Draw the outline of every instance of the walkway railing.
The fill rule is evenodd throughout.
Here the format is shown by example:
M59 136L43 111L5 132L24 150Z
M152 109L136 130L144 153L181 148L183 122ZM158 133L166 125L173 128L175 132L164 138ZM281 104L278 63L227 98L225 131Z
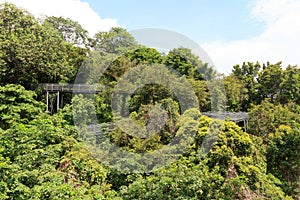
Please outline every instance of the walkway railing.
M56 102L58 111L59 107L61 101L61 104L63 100L62 95L60 98L60 92L65 93L80 93L93 94L101 92L105 88L101 88L98 84L93 85L85 84L64 84L48 83L44 83L39 85L39 87L46 91L46 95L47 111L49 111L49 93L57 93L57 98ZM235 113L229 112L202 112L202 114L207 116L213 118L224 120L227 118L236 123L243 122L245 130L247 128L249 119L248 113L244 112L239 112ZM128 94L128 92L124 91L118 91L117 93L123 94Z
M203 115L213 118L218 119L224 120L228 118L229 120L234 122L237 123L243 122L244 128L246 131L248 127L249 116L247 112L235 112L237 113L229 112L202 112Z
M102 91L102 89L97 84L93 85L83 84L63 84L47 83L43 83L38 86L44 90L44 91L53 92L61 92L78 93L97 93Z

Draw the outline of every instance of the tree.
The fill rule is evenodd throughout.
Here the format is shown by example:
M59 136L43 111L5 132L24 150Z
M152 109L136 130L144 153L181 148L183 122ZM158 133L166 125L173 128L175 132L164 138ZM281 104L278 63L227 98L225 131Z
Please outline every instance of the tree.
M191 79L187 79L187 80L192 87L194 92L198 99L199 104L199 108L201 112L211 111L211 102L210 95L211 95L209 90L208 89L207 82L203 80L197 80L190 78Z
M270 134L268 137L267 156L268 172L273 174L280 179L283 183L282 187L286 194L293 196L295 199L299 198L300 194L298 190L300 185L300 133L299 126L295 126L291 127L286 125L281 125L276 129L275 133Z
M230 111L239 112L237 111L242 111L242 106L244 102L248 100L248 90L245 86L244 82L232 74L231 74L223 79L224 87L225 85L227 104L227 109Z
M155 171L146 177L140 176L128 186L122 188L120 192L124 199L206 199L288 199L292 199L283 192L276 184L281 182L270 174L266 175L266 165L264 161L264 155L260 153L261 148L261 140L246 133L241 131L241 128L232 122L223 122L212 120L205 116L201 116L199 123L199 128L194 142L186 153L176 162ZM206 137L214 137L214 143L211 149L206 156L203 156L201 149L201 144Z
M1 121L0 124L0 128L7 129L17 123L27 124L45 111L45 106L43 103L39 102L35 99L36 95L33 91L26 91L21 85L15 85L9 84L5 86L0 86L0 117Z
M250 62L246 63L245 62L241 65L243 66L237 65L234 66L232 71L233 75L237 77L239 79L244 83L246 88L248 91L248 95L249 99L247 101L243 101L242 106L242 111L247 111L250 107L250 105L251 103L256 104L260 102L260 99L257 93L257 82L258 74L261 68L260 64L258 62L254 64Z
M157 64L162 63L162 56L157 50L153 48L144 47L140 47L132 51L127 52L126 55L129 59L137 65L146 65Z
M1 66L0 79L0 84L3 85L10 83L23 85L25 88L30 89L34 88L38 83L49 82L58 82L62 81L67 82L74 78L76 72L86 54L81 50L64 41L59 32L48 24L40 25L34 17L27 12L22 10L11 4L0 4L0 62Z
M281 63L263 65L261 71L259 63L245 63L235 66L232 74L224 78L219 76L208 64L204 64L189 49L179 48L171 50L166 56L154 49L138 45L132 36L122 28L113 28L108 32L100 32L95 36L95 40L88 38L87 33L77 22L59 17L48 17L41 23L26 11L19 9L13 5L5 3L0 6L0 199L279 199L299 198L300 172L300 142L299 69L295 66L288 66L286 70L281 69ZM100 84L103 90L97 94L75 95L72 100L72 104L65 107L56 114L50 115L45 112L45 103L36 100L36 93L27 89L41 82L71 82L80 66L77 83ZM248 111L250 116L248 133L234 123L227 120L223 121L201 116L198 105L201 110L224 111L227 104L230 111ZM97 134L89 130L87 126L95 127ZM101 126L94 126L98 121ZM85 61L87 55L90 59Z
M225 111L226 107L226 92L221 78L217 78L215 79L207 82L208 90L209 88L210 98L210 107L212 112L221 112Z
M125 199L154 199L161 200L184 199L199 199L204 194L201 187L204 181L202 176L205 169L201 169L200 167L190 167L181 163L177 164L160 171L158 171L153 175L147 177L143 179L142 177L134 181L128 188L124 188L121 191L122 197Z
M44 105L40 102L34 101L34 92L25 90L22 86L12 85L7 85L0 88L1 127L0 130L0 195L1 199L64 199L75 198L79 199L98 198L109 198L115 196L114 191L110 191L110 186L106 183L107 170L93 157L84 144L79 142L78 134L74 126L63 119L61 115L53 115L51 116L44 112Z
M104 80L109 80L109 82L113 82L118 80L121 76L131 69L137 66L142 65L149 65L158 64L162 62L162 57L160 53L155 49L146 47L140 47L133 50L128 51L122 55L119 56L109 64L107 68L104 72Z
M207 111L213 109L215 112L224 108L224 104L225 100L224 92L221 85L217 83L220 80L213 80L218 79L215 71L207 63L203 63L196 55L192 54L191 50L186 48L177 48L170 51L164 58L164 64L173 69L181 75L186 77L188 81L191 85L198 98L199 108L203 111Z
M263 139L264 145L266 145L267 172L271 173L278 178L282 182L282 186L281 186L286 193L293 196L299 196L299 191L297 191L297 187L299 187L299 171L300 167L299 158L299 137L300 133L299 129L300 119L299 105L292 103L285 105L275 105L265 100L264 100L261 105L255 106L249 114L250 116L249 129L249 133L259 136Z
M87 48L91 45L90 42L91 40L88 35L88 31L83 28L82 27L79 23L68 18L66 19L62 17L58 17L50 16L45 19L43 23L48 24L49 24L55 28L61 35L64 39L66 41L72 44L72 45L79 46Z
M97 50L102 51L107 53L111 53L119 55L123 54L129 51L129 50L133 50L138 46L133 36L130 35L125 29L117 27L113 27L109 32L98 32L95 36L95 41L94 48Z
M164 64L176 70L180 75L184 75L190 78L193 78L197 80L211 80L215 77L215 72L212 68L212 67L207 64L203 63L202 62L196 55L192 54L191 50L187 48L176 48L172 50L166 55L164 62Z
M263 70L259 73L257 80L258 84L257 89L261 100L268 98L273 102L275 102L280 93L280 86L283 80L283 71L281 68L281 62L278 63L273 65L268 63L267 66L263 66Z
M295 102L298 104L300 104L300 70L298 67L294 66L288 66L283 72L283 79L280 85L280 93L278 97L278 101L282 104L286 104L289 102Z
M275 105L271 103L268 99L266 99L259 105L253 107L249 113L250 120L249 125L249 133L266 138L268 134L273 133L275 133L275 130L281 125L287 125L293 127L298 124L300 124L299 107L299 106L294 104L280 105Z
M6 165L0 167L0 172L2 167L6 168L4 173L0 173L6 185L6 189L4 193L8 198L37 199L64 199L75 198L79 199L98 198L105 198L105 196L109 196L108 192L110 187L106 182L107 170L96 160L82 143L78 143L74 138L74 127L69 126L57 116L51 116L44 114L27 124L17 124L10 128L0 135L0 145L2 149L0 156L6 158L10 163L9 169ZM9 170L11 174L6 174Z

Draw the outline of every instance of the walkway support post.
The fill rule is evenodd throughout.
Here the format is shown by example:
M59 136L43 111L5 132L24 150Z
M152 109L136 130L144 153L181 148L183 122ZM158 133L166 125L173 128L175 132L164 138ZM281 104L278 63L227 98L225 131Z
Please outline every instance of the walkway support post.
M49 93L47 90L46 97L46 112L49 112Z
M57 93L57 112L59 109L59 90Z

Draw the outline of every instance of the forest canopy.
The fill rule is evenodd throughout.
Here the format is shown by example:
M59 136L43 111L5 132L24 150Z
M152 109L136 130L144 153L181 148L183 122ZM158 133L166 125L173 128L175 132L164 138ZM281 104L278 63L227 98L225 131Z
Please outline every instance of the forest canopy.
M201 61L190 49L183 47L174 48L166 53L137 43L134 37L123 28L115 27L106 32L100 31L92 37L78 22L60 17L49 16L39 19L12 4L0 4L0 199L185 199L300 199L300 68L296 66L282 66L282 62L270 63L246 62L232 66L232 72L227 75L217 73L213 67ZM44 83L73 84L82 66L89 72L89 77L84 77L86 82L98 80L97 84L105 85L104 89L94 94L66 94L60 109L46 113L45 93L38 85ZM165 71L170 72L165 76L166 80L173 80L172 85L152 83L146 83L124 99L121 94L117 98L114 89L128 75L140 76L140 80L147 78L153 80L164 75ZM249 124L247 128L228 119L224 120L208 118L202 113L211 111L244 112L249 113ZM159 161L146 159L142 155L156 155L156 158L167 159L185 148L183 152L171 162L150 170L125 171L132 166L154 166ZM138 160L128 156L121 157L116 151L107 152L105 147L94 150L89 147L96 142L113 146L131 155L139 155ZM90 119L91 115L96 116L97 122L103 127L98 136L92 135L87 128L94 123ZM115 109L119 118L125 117L138 126L125 129L118 125ZM195 99L181 98L179 94L188 94L190 88ZM99 79L96 66L107 66ZM122 104L115 108L110 99L121 99ZM137 127L143 127L147 130L153 130L151 135L144 134ZM193 102L193 107L184 107L184 101ZM155 69L161 70L156 77L150 77ZM166 146L169 150L175 154L165 154ZM77 121L81 122L81 130L78 127Z

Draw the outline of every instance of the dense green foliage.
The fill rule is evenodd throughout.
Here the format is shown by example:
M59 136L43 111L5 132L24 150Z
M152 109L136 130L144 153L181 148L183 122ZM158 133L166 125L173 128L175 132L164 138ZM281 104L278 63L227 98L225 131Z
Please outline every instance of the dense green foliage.
M108 32L99 32L92 38L78 23L68 19L53 17L48 17L43 20L36 19L26 11L6 3L0 5L0 199L182 199L300 199L300 69L296 66L281 67L281 63L272 64L246 63L234 66L231 74L227 76L217 74L212 68L202 61L187 48L176 48L164 54L155 49L139 45L125 29L113 28ZM145 84L136 90L130 97L122 99L123 104L116 108L119 117L125 116L138 125L152 130L152 135L145 135L133 126L128 132L116 127L104 133L108 141L119 149L138 155L138 160L123 156L114 161L117 168L103 158L117 156L116 151L104 152L105 147L97 150L98 156L85 140L92 139L82 137L82 132L73 124L79 121L83 131L87 125L94 123L90 116L95 114L99 123L106 127L115 122L111 101L115 87L129 74L153 80L162 76L165 69L171 72L166 78L172 78L190 85L197 99L187 99L199 106L200 111L248 111L250 116L249 126L246 132L243 128L228 120L223 121L209 118L201 114L196 108L185 107L180 103L186 99L180 99L167 85L161 85L154 82ZM91 74L83 77L84 83L99 83L105 85L104 89L90 99L83 95L76 95L65 100L67 104L55 114L45 113L45 104L36 97L41 91L34 91L36 84L47 82L73 82L80 66ZM168 163L151 171L126 172L125 168L143 163L154 165L156 161L143 159L142 155L154 153L159 158L167 158L168 154L159 150L171 144L175 137L182 143L172 150L177 151L186 148L182 155ZM182 84L172 83L181 94L187 94L187 88L182 88ZM168 67L156 72L156 77L152 77L151 70L156 71L162 64ZM187 141L180 141L186 133L191 134ZM96 77L101 73L102 77Z
M85 51L79 47L76 47L69 43L67 43L56 29L48 23L39 24L35 18L25 11L21 10L10 4L2 4L0 10L0 63L1 69L0 80L0 84L4 85L9 83L20 84L24 86L28 89L32 89L37 83L48 82L73 81L75 75L85 55Z

